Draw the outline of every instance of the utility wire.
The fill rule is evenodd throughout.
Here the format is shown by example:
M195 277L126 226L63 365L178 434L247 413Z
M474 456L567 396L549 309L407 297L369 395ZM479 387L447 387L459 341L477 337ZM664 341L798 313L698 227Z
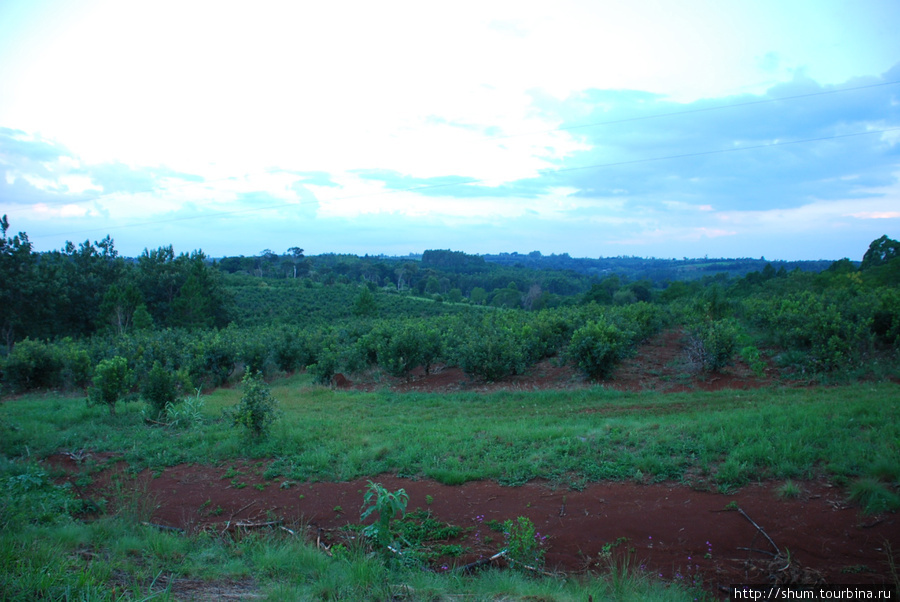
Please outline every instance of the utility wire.
M777 141L772 143L696 152L598 164L549 170L539 175L546 176L574 171L630 165L676 159L731 153L765 148L769 148L878 134L900 130L900 126L883 129L788 141ZM206 213L198 215L120 225L105 229L101 228L29 237L35 239L73 235L179 222L200 219L204 219L273 210L288 207L299 207L307 203L301 202L295 203L285 203L228 211ZM474 184L488 181L491 178L473 178L463 181L426 185L339 197L329 200L340 201L373 197L406 192L414 192Z

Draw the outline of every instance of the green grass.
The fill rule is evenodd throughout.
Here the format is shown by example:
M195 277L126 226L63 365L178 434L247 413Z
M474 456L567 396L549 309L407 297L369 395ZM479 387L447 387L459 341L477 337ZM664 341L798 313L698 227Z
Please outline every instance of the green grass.
M282 412L268 439L250 444L223 417L223 410L239 403L241 388L219 389L206 397L203 426L184 430L148 427L142 422L139 404L123 404L113 417L99 408L88 408L81 398L52 395L27 395L0 405L0 451L9 458L42 457L58 451L88 450L121 454L135 469L164 467L184 462L214 463L246 457L272 460L264 476L292 480L345 480L384 473L432 478L450 485L485 478L514 486L539 477L575 488L594 481L634 479L637 474L647 481L684 480L697 487L730 490L757 479L800 480L823 475L843 484L865 476L896 482L900 436L900 403L893 384L868 384L837 387L671 394L615 392L600 387L574 391L420 394L336 391L311 385L307 377L299 376L276 382L271 388ZM84 466L88 472L97 465L91 457Z

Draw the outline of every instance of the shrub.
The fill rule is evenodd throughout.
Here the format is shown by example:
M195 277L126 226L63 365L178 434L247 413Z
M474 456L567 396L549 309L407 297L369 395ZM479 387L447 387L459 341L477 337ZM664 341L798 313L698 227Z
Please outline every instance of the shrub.
M176 404L178 397L178 389L176 376L161 365L159 361L155 361L153 366L144 379L141 388L141 396L148 404L154 418L164 417L168 406Z
M503 524L506 541L506 553L507 557L513 565L519 564L532 569L543 566L545 551L542 546L547 536L540 536L530 518L519 516L516 521L508 520Z
M128 366L126 359L119 355L109 359L102 360L97 366L92 380L93 384L89 391L88 402L93 405L98 404L106 404L111 415L115 415L115 404L130 388L132 373Z
M54 387L59 381L59 373L62 366L53 347L45 342L26 339L14 345L3 366L4 380L15 389L22 390Z
M259 439L267 436L272 425L276 419L278 412L277 408L278 404L277 400L272 396L268 387L264 381L260 372L247 372L242 381L244 388L244 393L240 402L230 411L234 426L243 428L248 436Z
M569 354L581 369L593 380L603 379L610 375L618 362L624 357L629 348L627 336L620 328L602 318L597 321L591 321L574 332L569 347Z
M204 402L200 394L200 389L196 389L196 396L185 399L183 403L177 405L173 404L167 404L165 408L166 415L170 426L177 428L188 428L201 425L203 418L202 411Z
M375 539L379 546L386 549L390 546L392 540L391 527L391 521L398 514L401 518L405 516L409 498L404 489L400 489L395 492L390 492L380 484L369 481L369 487L364 497L363 505L368 507L361 513L361 520L365 520L376 511L379 516L378 522L366 527L363 532L366 536Z
M708 321L693 328L689 336L687 350L689 361L699 370L717 372L731 364L737 342L737 329L732 319Z

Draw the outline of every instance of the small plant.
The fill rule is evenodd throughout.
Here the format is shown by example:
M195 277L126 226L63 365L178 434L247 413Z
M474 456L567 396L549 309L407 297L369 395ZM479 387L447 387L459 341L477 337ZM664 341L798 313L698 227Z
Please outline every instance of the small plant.
M363 532L366 536L374 539L381 547L386 549L390 546L392 538L391 531L391 521L398 514L401 518L405 516L409 498L404 489L400 489L395 492L390 492L380 484L369 481L369 487L364 497L363 504L365 508L361 515L361 519L365 520L375 512L379 515L378 521L364 528Z
M202 413L204 402L201 396L201 389L198 388L194 397L186 398L183 403L179 404L166 403L165 413L169 425L176 428L193 428L201 425L203 421L203 415Z
M433 502L433 497L430 495L426 495L425 499L426 505L431 505Z
M796 499L802 494L802 488L791 480L787 480L777 491L779 497L786 499Z
M270 429L278 414L278 402L271 394L268 387L265 383L260 372L249 372L243 377L244 394L240 403L231 410L231 416L235 427L243 427L249 437L259 439L268 435Z
M870 514L875 514L888 511L892 512L900 509L900 497L889 488L876 479L868 477L858 480L851 485L849 489L850 493L850 499L862 505L865 513Z
M515 520L507 520L504 524L504 534L506 538L506 553L507 557L513 565L519 564L525 567L538 568L542 566L544 562L545 551L543 547L546 537L537 532L531 520L526 517L520 516Z
M170 371L163 367L159 361L155 361L151 369L143 380L141 387L141 396L148 404L152 419L157 420L166 417L168 408L177 402L178 392L175 376Z
M746 346L741 349L740 354L743 360L749 365L751 369L757 377L761 378L765 376L766 363L762 358L761 354L758 348L754 346Z
M124 396L129 389L132 373L127 364L127 360L120 356L100 361L96 369L92 381L93 385L89 390L88 402L93 405L100 404L106 404L109 409L110 415L115 415L115 403Z

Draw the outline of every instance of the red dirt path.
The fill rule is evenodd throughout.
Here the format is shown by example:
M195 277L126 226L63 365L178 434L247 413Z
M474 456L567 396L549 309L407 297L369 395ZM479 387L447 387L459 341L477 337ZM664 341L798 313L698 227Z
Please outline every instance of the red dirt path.
M460 565L493 555L502 547L503 535L490 530L486 523L528 516L542 535L547 535L547 569L572 574L606 567L600 555L605 544L622 541L613 551L619 556L628 555L632 565L672 581L702 579L704 587L716 592L733 583L889 583L888 546L900 550L900 521L895 513L869 517L846 503L845 492L824 482L802 482L802 496L789 500L777 496L777 483L747 486L730 495L695 490L676 484L599 483L576 492L535 482L519 487L505 487L485 480L456 486L384 475L373 478L391 491L404 487L410 497L409 508L427 508L437 519L469 530L451 542L470 549L463 557L440 560L434 567ZM295 530L304 529L307 537L331 545L347 538L341 527L360 522L359 515L368 479L339 483L288 483L262 479L268 463L262 461L219 467L184 465L166 469L156 476L146 471L135 478L134 487L154 507L151 522L192 532L205 529L224 532L229 523L263 523L276 517ZM784 554L776 563L773 546L739 511L725 509L732 501L759 525ZM76 474L80 467L61 453L47 462ZM95 478L96 490L84 493L102 496L103 476Z

